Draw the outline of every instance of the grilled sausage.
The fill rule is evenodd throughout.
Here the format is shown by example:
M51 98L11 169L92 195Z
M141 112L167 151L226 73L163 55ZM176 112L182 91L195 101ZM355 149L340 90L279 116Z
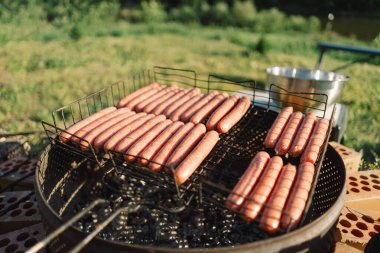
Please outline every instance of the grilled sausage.
M135 142L126 152L127 155L124 156L124 159L130 162L131 162L135 161L136 157L137 156L163 131L166 127L172 123L172 121L170 120L166 120L157 124Z
M95 139L104 131L108 129L114 125L130 117L130 116L135 114L135 112L129 111L128 111L124 113L116 116L107 121L93 129L87 134L83 137L83 139L80 143L80 148L84 151L88 150L89 146L89 144L93 144Z
M284 107L277 117L275 121L268 132L264 142L264 146L267 148L274 148L286 124L289 118L293 111L293 107Z
M170 87L166 87L160 90L155 94L154 95L147 98L142 101L135 106L135 111L139 112L143 111L144 108L150 103L161 97L169 92L177 89L177 86L168 86Z
M188 90L180 97L176 100L174 101L168 106L165 109L162 113L163 114L167 116L169 118L172 113L179 107L189 99L196 95L200 94L201 92L199 88L193 88L189 90Z
M270 158L269 154L263 151L256 154L234 188L229 195L226 201L226 206L230 211L238 212L246 199L258 181L266 165Z
M220 133L227 133L236 123L240 121L240 120L245 114L248 110L251 104L250 100L247 96L243 96L239 101L235 107L226 115L222 118L217 125L217 128Z
M168 126L161 134L148 145L140 155L139 163L144 166L148 165L149 161L150 160L155 156L160 149L179 128L185 124L183 122L177 121Z
M211 115L206 124L207 131L208 130L215 130L218 123L225 115L229 113L238 102L239 100L239 96L235 95L234 95L232 96L231 96L222 103Z
M103 147L106 151L110 150L114 150L118 142L119 142L130 133L142 125L150 119L156 116L152 114L148 114L134 121L133 122L117 132L110 138L105 143Z
M149 164L149 168L153 170L154 171L159 171L162 167L162 165L165 165L167 160L173 151L181 142L184 137L193 129L194 125L194 124L189 122L184 125L180 128L176 132L162 147L157 153Z
M157 88L160 86L156 83L153 83L145 87L139 89L129 94L120 100L117 106L119 107L117 108L123 107L126 105L135 98L139 96L152 89Z
M257 216L265 203L269 197L271 192L275 185L277 178L280 173L283 166L283 162L280 156L273 156L269 161L264 171L260 181L258 183L249 196L249 197L244 203L240 211L242 214L244 219L248 221L254 220Z
M147 113L153 113L154 110L161 104L177 94L177 93L181 91L178 89L173 89L164 95L158 98L154 101L153 101L144 107L143 111Z
M200 109L203 107L217 95L219 94L219 93L215 91L203 96L202 99L201 99L185 112L183 114L180 119L184 122L189 122L191 117Z
M293 112L289 120L275 147L275 152L279 155L283 155L287 153L289 149L296 134L298 128L301 123L303 116L304 115L300 112Z
M153 88L147 91L133 99L124 106L124 107L128 108L132 110L135 110L136 105L137 105L141 102L145 101L146 99L150 98L158 93L160 93L158 92L164 88L160 86L156 88Z
M78 122L74 124L70 127L60 134L59 139L64 143L68 142L71 139L72 135L73 134L82 128L96 120L116 110L116 108L114 107L108 107L85 118Z
M178 99L182 97L184 95L190 91L187 90L182 90L178 92L171 97L164 101L155 108L153 108L155 109L151 112L156 115L163 114L163 113L168 106L169 106Z
M204 135L206 131L206 127L202 124L198 124L191 130L176 148L170 156L165 164L168 167L172 168L176 168L182 161L192 150L194 148Z
M289 228L294 228L299 222L307 202L314 177L314 165L308 162L300 165L298 169L295 183L292 189L283 214L281 221L281 225L283 229Z
M124 153L141 137L146 133L152 129L155 125L165 120L167 118L163 115L159 115L150 119L138 128L133 131L126 136L120 142L119 141L115 147L115 151L122 153Z
M316 124L315 128L308 144L305 150L300 159L301 163L309 162L313 164L315 163L318 158L319 151L323 144L327 134L327 132L329 125L329 121L326 119L320 119Z
M180 163L175 172L175 177L178 183L179 184L183 184L190 177L212 150L218 141L219 139L219 134L215 131L209 131L203 138L184 160Z
M129 126L129 124L131 124L136 120L137 120L142 117L146 116L146 113L137 113L139 114L134 114L124 119L111 127L104 131L94 140L94 144L93 144L96 149L100 149L104 147L103 146L114 134L118 133L121 129L130 127Z
M194 114L191 118L190 121L194 123L195 124L197 124L201 122L208 116L225 100L228 95L227 93L223 93L216 96L209 102L195 113Z
M288 153L293 157L297 157L301 155L306 146L307 142L309 139L312 133L313 128L316 120L316 117L311 111L303 120L301 125L298 131L290 149Z
M116 110L99 118L87 125L81 128L81 129L74 133L74 134L71 139L73 141L79 143L83 137L87 134L92 130L96 128L100 125L114 117L120 115L127 113L130 111L128 108L122 108L117 110Z
M296 167L290 164L286 164L283 168L280 175L275 187L267 203L262 216L260 220L260 228L269 233L276 233L280 225L281 216L287 199L294 181L296 173Z
M179 121L181 117L182 114L186 111L191 108L198 102L202 99L203 95L201 94L199 94L189 99L179 107L170 115L170 119L173 121Z

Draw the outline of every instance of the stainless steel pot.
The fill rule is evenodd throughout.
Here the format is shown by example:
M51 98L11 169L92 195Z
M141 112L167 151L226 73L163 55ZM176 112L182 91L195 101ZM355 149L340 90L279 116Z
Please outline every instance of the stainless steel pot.
M290 67L281 67L278 66L272 67L266 69L269 85L274 84L285 90L286 91L274 90L276 92L271 92L271 98L281 106L292 105L302 111L307 111L311 109L324 109L337 102L342 92L344 83L349 77L345 75L333 72L324 71L317 69L296 68ZM299 96L289 96L286 92L291 92L312 93L314 94L303 94ZM327 95L327 99L322 94Z

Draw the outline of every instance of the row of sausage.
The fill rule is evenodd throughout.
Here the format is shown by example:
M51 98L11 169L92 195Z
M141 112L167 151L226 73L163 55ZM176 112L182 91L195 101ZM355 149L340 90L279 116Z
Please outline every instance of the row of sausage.
M297 168L290 163L284 166L282 158L279 156L270 157L268 153L262 151L257 153L249 165L245 172L227 198L226 205L229 210L240 213L245 220L250 221L257 219L260 213L260 228L269 233L276 233L280 227L284 229L293 228L298 224L305 208L314 177L314 164L307 162L303 163Z
M308 162L314 164L318 158L318 155L326 137L329 125L329 121L326 119L319 119L311 112L305 116L299 111L293 113L293 107L284 107L269 130L263 145L267 148L274 148L277 155L284 155L287 153L293 157L301 156L300 161L301 163Z
M169 119L173 121L181 121L185 123L190 122L197 124L202 122L208 118L206 125L207 130L216 130L221 133L226 133L241 119L248 110L251 103L249 98L245 96L240 97L236 95L230 96L226 92L221 93L214 91L208 94L202 94L199 88L186 89L175 86L164 86L153 83L130 94L121 99L118 103L118 108L128 108L137 112L144 112L148 114L160 115L164 115Z
M211 151L219 139L219 133L213 130L206 133L206 127L202 123L195 125L191 122L185 124L180 121L174 122L168 119L163 115L157 115L142 113L136 113L127 108L116 109L115 107L108 107L84 119L61 133L60 138L62 142L72 141L80 144L80 148L84 151L88 150L90 144L97 149L116 151L124 154L124 159L130 162L138 162L142 165L147 166L153 171L159 171L164 166L175 169L175 175L178 183L182 184L188 179Z

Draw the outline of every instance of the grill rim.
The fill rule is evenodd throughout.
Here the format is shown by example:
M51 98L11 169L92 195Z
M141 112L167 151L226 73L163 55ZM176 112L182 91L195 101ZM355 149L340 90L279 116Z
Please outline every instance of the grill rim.
M345 167L342 159L338 154L333 157L339 160L336 162L342 166L343 177L343 186L334 204L323 214L311 222L293 231L275 237L254 242L236 245L232 247L198 248L191 248L185 249L162 247L149 246L134 244L128 244L117 241L106 240L97 236L86 246L86 250L93 248L100 248L108 246L119 248L124 250L129 249L137 250L140 252L191 252L198 252L202 251L213 252L260 252L265 249L266 252L284 252L287 248L294 251L294 247L300 246L304 243L326 234L331 230L338 219L344 204L344 200L346 189L345 185L346 177ZM35 173L35 183L36 197L43 221L54 229L62 225L64 221L48 203L43 194L39 180L40 169L44 158L47 157L52 145L50 143L45 149L42 154ZM83 239L87 234L75 227L71 225L65 232L61 234L59 238L65 237L67 241L74 242L69 238L74 238L79 241ZM328 144L327 153L337 153L330 144ZM112 249L108 248L109 252L118 252ZM325 228L321 231L321 227Z

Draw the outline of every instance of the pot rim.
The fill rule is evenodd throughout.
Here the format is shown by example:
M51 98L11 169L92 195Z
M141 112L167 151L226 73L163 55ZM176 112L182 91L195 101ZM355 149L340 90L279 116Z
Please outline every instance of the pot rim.
M332 82L337 81L347 81L350 77L347 75L342 74L337 72L330 71L326 71L319 69L312 69L301 67L278 66L274 66L266 68L266 73L269 75L278 77L282 77L301 80L316 81L328 81ZM301 72L302 73L307 73L309 77L304 77L298 76L296 75ZM328 78L324 78L329 76L333 76L332 80ZM320 78L314 78L311 76L319 76Z

